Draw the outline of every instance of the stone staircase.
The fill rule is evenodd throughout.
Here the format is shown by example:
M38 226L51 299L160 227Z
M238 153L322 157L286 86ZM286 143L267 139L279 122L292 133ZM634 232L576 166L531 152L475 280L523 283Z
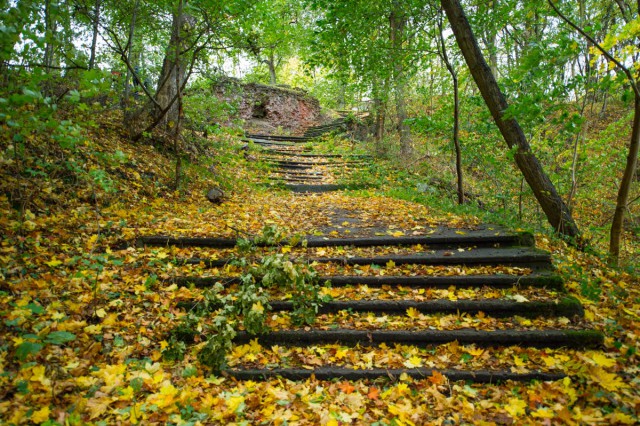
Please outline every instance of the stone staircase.
M353 208L330 207L330 219L317 235L308 235L303 249L296 241L282 241L282 246L291 243L291 257L311 263L327 286L322 290L333 299L319 307L315 326L297 327L279 323L294 307L286 297L269 301L273 312L271 333L255 336L240 331L234 340L235 352L250 354L231 364L225 373L240 380L259 380L277 376L293 380L342 378L353 380L407 375L414 378L445 377L451 380L490 382L502 380L556 380L565 376L553 354L560 353L561 359L571 359L577 351L603 346L603 334L590 326L580 302L566 293L548 252L537 249L532 235L491 226L448 227L426 224L389 233L389 229L371 224L371 217ZM271 178L281 186L300 193L335 191L346 187L336 181L336 175L363 164L369 157L360 155L311 152L313 131L307 136L248 135L246 139L261 147L260 156L272 166ZM202 289L215 285L234 286L241 278L225 274L236 239L200 237L145 236L138 240L143 246L178 246L181 255L173 261L177 270L205 270L197 275L179 274L170 279L172 284Z
M247 134L244 142L250 142L261 147L260 158L272 167L269 177L273 185L299 193L320 193L348 189L354 189L358 186L342 182L348 180L352 171L362 165L364 161L371 158L367 155L357 154L311 153L313 140L324 134L344 128L345 120L341 117L326 125L312 127L306 130L304 136L267 135L263 134Z
M311 327L275 330L265 335L255 336L240 332L233 343L247 345L255 339L263 348L309 348L313 351L348 350L364 356L370 348L385 348L383 352L425 354L442 345L456 345L456 352L489 354L485 368L464 369L453 364L444 369L424 365L408 367L374 362L370 368L355 367L339 362L318 365L317 361L309 365L299 360L294 362L287 358L260 368L253 362L234 366L225 373L242 380L258 380L276 376L297 380L314 376L318 379L342 378L349 379L368 379L406 374L415 378L432 376L436 372L452 380L491 382L498 380L554 380L564 377L562 372L533 365L517 371L492 367L493 361L522 348L577 350L597 348L603 344L603 334L592 329L584 319L584 309L578 301L564 293L562 279L555 273L549 253L536 249L531 234L510 232L496 227L479 227L475 229L432 229L423 235L397 237L368 235L354 226L354 238L308 237L307 250L316 250L306 258L321 272L345 269L345 273L321 276L321 281L329 283L336 297L318 310L318 325ZM196 264L209 268L223 268L229 259L201 258L195 254L199 247L223 250L234 246L235 240L220 238L176 238L156 236L143 238L139 241L146 245L173 245L192 250L195 256L178 259L177 264ZM174 284L204 288L219 283L232 286L239 278L213 276L181 276L173 279ZM377 275L346 271L355 267L371 270L375 265L413 268L411 273ZM293 310L289 300L271 300L274 315ZM343 257L320 256L316 254L331 247L342 249ZM448 298L406 296L427 294L438 289L450 293ZM394 323L393 318L403 318L404 327L389 327L386 323ZM463 289L470 290L479 297L463 297ZM362 250L378 254L366 256L361 255ZM461 324L450 323L452 318L460 318ZM455 271L456 275L447 275L448 271ZM489 319L490 327L482 326ZM351 300L347 295L358 295Z

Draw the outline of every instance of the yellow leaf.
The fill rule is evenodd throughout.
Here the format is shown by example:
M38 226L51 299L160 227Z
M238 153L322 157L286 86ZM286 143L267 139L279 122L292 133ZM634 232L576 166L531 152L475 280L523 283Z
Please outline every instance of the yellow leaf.
M608 373L599 367L590 368L591 378L605 389L612 392L616 391L622 388L626 388L627 386L620 377L613 373Z
M408 368L413 368L422 367L423 363L423 360L419 357L415 355L410 357L410 359L404 362L403 365Z
M241 395L233 395L226 400L227 409L227 413L231 414L234 413L241 408L241 404L243 404L245 399L245 397Z
M31 417L31 421L37 424L40 424L44 422L49 419L50 411L49 407L45 406L39 410L34 412Z
M555 416L554 412L551 408L547 407L542 407L532 412L531 413L532 417L536 418L540 418L551 419Z
M283 254L290 253L291 251L291 247L289 246L286 246L282 247L281 251Z
M257 314L261 314L264 313L264 308L261 302L259 301L257 302L252 304L252 306L251 311L257 313Z
M405 235L404 232L400 231L396 231L391 234L394 237L400 237Z
M630 425L637 424L636 419L630 415L624 413L616 412L609 417L610 421L611 419L611 424L619 424Z
M465 235L467 233L463 231L459 231L459 230L454 233L461 235Z
M406 313L409 318L416 319L420 317L420 312L416 309L413 307L411 307L407 309Z
M601 367L611 367L615 365L616 361L613 359L608 358L606 355L597 352L588 353L587 356L597 365Z
M135 403L134 403L131 410L130 417L130 422L135 425L139 423L138 412L138 410Z
M517 398L510 398L508 404L504 408L508 413L511 417L516 418L521 416L525 414L525 409L527 406L526 402L521 399Z
M48 262L46 262L46 266L47 265L53 268L54 267L56 267L62 264L62 261L58 260L54 257L53 259Z
M87 401L86 407L89 411L91 421L92 420L104 414L112 401L110 397L102 397L104 398L91 399Z
M31 371L32 371L32 376L29 381L40 382L44 387L49 387L51 383L50 379L47 378L45 374L46 374L46 369L44 365L38 365L34 367L33 367Z
M387 269L388 268L392 268L396 266L395 262L393 260L389 260L386 264Z
M107 314L104 308L97 309L95 313L98 318L104 318Z
M466 349L466 352L474 356L478 356L482 355L485 351L485 350L481 348L472 347Z
M94 234L87 240L86 247L91 247L95 244L98 239L99 235L98 234Z

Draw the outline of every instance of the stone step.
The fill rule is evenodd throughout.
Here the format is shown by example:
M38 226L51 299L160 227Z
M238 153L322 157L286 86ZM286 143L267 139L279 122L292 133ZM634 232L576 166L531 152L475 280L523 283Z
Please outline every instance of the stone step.
M265 148L261 151L266 153L281 156L292 156L306 158L357 158L370 159L373 157L367 154L331 154L309 153L298 153L286 151L276 150Z
M340 379L353 381L360 380L373 380L381 378L396 380L405 375L417 380L431 377L436 373L443 374L450 382L463 381L481 383L494 383L504 381L511 381L526 382L534 380L541 381L555 381L565 378L566 374L559 372L551 372L531 371L524 373L519 373L506 370L461 370L456 369L440 370L427 368L397 369L359 369L327 366L309 369L301 368L243 369L237 368L224 370L225 374L233 377L237 380L249 380L256 381L267 380L277 377L289 380L307 380L313 377L317 380L327 380Z
M556 274L546 272L542 273L533 273L529 275L509 275L505 274L487 275L441 276L320 276L319 281L323 283L328 281L332 287L364 285L377 288L385 286L397 286L413 288L420 288L447 289L452 287L459 288L477 288L486 287L502 289L511 288L515 286L521 287L544 288L551 290L562 291L564 287L561 277ZM176 277L167 281L182 286L193 285L200 288L210 287L218 282L228 285L239 283L239 278L214 276L208 277Z
M300 161L284 160L272 157L263 157L263 161L265 161L276 164L281 165L293 165L316 166L349 166L367 164L362 161L320 161L315 162L311 161Z
M518 302L513 300L499 299L464 300L434 300L424 301L402 300L357 300L324 302L318 310L318 314L327 314L347 310L354 312L369 312L377 314L405 314L410 307L423 314L432 314L437 313L450 314L463 313L476 314L480 312L492 317L506 317L519 316L528 318L560 316L569 318L584 316L584 309L576 298L566 297L556 301L548 301ZM286 301L269 301L273 311L290 311L294 309L292 302Z
M474 265L493 266L498 265L530 268L535 270L552 268L550 253L530 247L508 247L506 248L478 248L462 251L436 250L432 252L407 255L390 255L371 257L332 257L308 258L309 262L326 263L334 263L342 265L374 265L385 266L391 263L395 265L456 265L467 266ZM221 267L229 263L229 259L214 259L190 258L188 259L179 259L177 264L189 264L194 265L201 264L207 267Z
M250 139L240 139L244 142L252 142L259 145L270 146L291 147L295 147L298 145L297 144L289 142L279 141L274 141L263 139L252 138Z
M534 239L532 234L525 232L511 232L498 228L482 227L484 228L461 230L457 229L443 228L432 230L428 235L381 236L340 238L317 236L308 236L303 238L306 242L306 247L349 247L408 246L421 245L427 248L445 248L469 246L478 247L534 246ZM230 248L236 246L237 240L229 238L200 237L143 236L138 239L138 244L158 246L199 247ZM284 240L279 245L288 245L289 241Z
M593 329L556 329L534 330L506 329L488 331L472 329L446 330L362 330L344 329L326 330L308 329L277 331L258 336L239 331L234 340L235 344L245 344L255 339L263 346L281 345L290 346L301 346L337 343L344 345L376 346L383 343L389 345L394 343L421 347L448 343L456 341L462 345L473 344L482 347L517 346L543 348L568 348L577 349L600 348L604 342L604 337L602 333Z
M306 170L311 169L314 165L294 164L288 164L272 163L268 163L270 166L281 169L302 170Z
M286 172L275 173L269 176L270 179L282 182L295 181L300 183L317 182L322 182L325 176L312 175L306 174L291 174Z
M301 136L293 136L275 135L253 134L246 134L247 138L255 140L256 139L260 140L273 141L288 142L305 143L311 141L313 138Z
M285 185L284 188L294 193L310 194L311 193L325 193L329 192L342 191L354 189L365 189L361 186L358 186L339 184L309 185L303 184L292 184L288 185Z

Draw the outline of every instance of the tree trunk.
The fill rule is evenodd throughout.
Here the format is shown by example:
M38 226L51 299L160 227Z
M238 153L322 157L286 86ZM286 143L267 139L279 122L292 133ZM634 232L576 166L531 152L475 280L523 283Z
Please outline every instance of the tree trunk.
M53 66L54 58L54 35L56 28L56 21L54 17L53 9L55 5L51 3L56 0L46 0L44 6L45 34L45 39L46 41L44 55L44 64L47 68L47 72L51 72L51 67Z
M454 93L454 117L453 138L456 160L457 189L458 197L458 204L464 204L464 196L463 177L461 148L459 138L459 85L457 73L449 59L443 34L441 14L439 13L438 19L439 39L441 46L441 54L446 67L452 78Z
M102 0L95 0L94 8L93 25L93 31L91 48L89 64L89 69L93 69L95 65L96 51L97 43L97 39L99 31L100 17L101 6Z
M382 90L380 88L378 79L374 80L372 92L373 92L373 99L375 116L374 127L374 137L376 150L377 154L381 155L385 153L385 148L383 144L383 139L385 131L386 109L386 89L388 85L386 77Z
M403 46L403 36L406 24L405 17L398 14L399 4L395 0L394 9L389 16L390 24L390 38L394 59L394 87L396 107L397 126L400 138L401 156L406 159L411 155L412 151L410 129L406 122L407 117L406 104L406 82L404 77L402 44Z
M637 165L640 143L640 96L636 93L634 101L634 113L632 133L626 165L620 185L617 197L615 213L612 222L610 233L610 249L609 247L610 261L617 264L619 258L620 250L620 243L623 231L624 220L631 187Z
M178 113L174 130L174 149L176 157L175 173L174 190L178 190L180 186L182 168L180 144L181 129L183 110L182 93L182 89L181 89L184 72L181 73L180 53L182 42L181 43L180 24L176 28L176 32L175 55L177 59L175 63L176 69L174 73L177 96L177 105ZM183 11L183 0L180 0L177 15L182 17Z
M277 78L275 64L275 59L272 51L269 56L269 59L265 60L264 62L268 67L270 79L270 84L275 86L277 83Z
M515 150L515 162L527 181L550 223L556 231L574 239L579 239L580 233L566 205L557 192L555 187L542 168L540 163L532 151L522 129L516 119L504 117L508 104L486 62L474 36L473 32L458 0L441 0L442 7L445 11L458 44L473 77L508 147Z
M130 67L127 67L123 99L124 119L125 126L131 129L129 125L131 118L130 103L131 81L132 75ZM137 0L133 7L126 49L127 63L131 65L131 54L133 47L137 15L137 12L140 0Z
M186 60L183 55L176 54L184 49L184 35L180 38L180 28L184 28L187 17L182 7L173 15L172 31L171 36L163 64L156 92L156 100L160 107L156 109L156 115L161 114L164 109L169 105L171 101L178 93L179 87L184 83L185 73L187 66ZM160 122L167 130L176 125L179 114L179 107L177 102L174 102Z

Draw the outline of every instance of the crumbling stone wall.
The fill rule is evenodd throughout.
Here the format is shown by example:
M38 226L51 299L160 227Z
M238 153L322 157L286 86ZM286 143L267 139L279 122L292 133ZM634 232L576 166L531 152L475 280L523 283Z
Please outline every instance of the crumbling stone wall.
M245 84L236 79L227 78L218 82L214 87L214 93L221 100L236 106L238 117L248 122L262 121L267 123L274 128L280 127L287 131L295 132L315 124L320 118L320 108L319 101L302 90L276 86L276 87L253 83Z

